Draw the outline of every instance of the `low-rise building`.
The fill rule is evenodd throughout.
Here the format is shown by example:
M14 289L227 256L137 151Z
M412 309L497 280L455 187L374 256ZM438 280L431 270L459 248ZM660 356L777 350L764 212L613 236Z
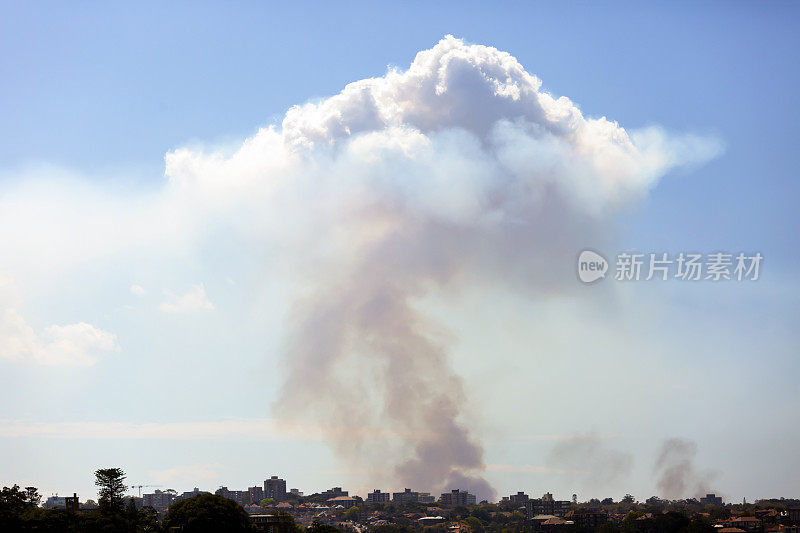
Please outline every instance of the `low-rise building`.
M319 494L324 500L328 500L332 498L345 497L349 496L348 490L347 492L340 487L334 487Z
M554 516L550 516L545 520L538 522L538 529L544 532L553 531L561 531L564 526L571 526L575 523L560 517Z
M242 491L230 490L226 487L222 486L217 491L216 489L215 494L226 498L234 501L243 506L251 503L250 498L250 491Z
M147 507L151 507L158 511L166 510L174 500L174 494L167 492L163 492L157 489L156 489L154 493L147 494L143 494L143 506Z
M718 496L717 497L714 493L710 493L705 496L700 498L700 503L704 505L710 505L721 506L723 505L723 501L722 497Z
M762 521L755 517L751 516L742 516L731 519L728 523L729 527L738 528L748 532L761 530L762 526Z
M443 493L438 501L443 505L448 506L461 506L476 505L476 496L468 492L457 489L453 489L450 493Z
M75 492L72 497L64 497L64 506L67 511L76 511L80 510L80 505L79 500Z
M560 501L553 498L552 494L548 492L539 499L530 499L525 503L526 509L526 517L530 519L535 516L540 515L545 515L564 516L571 508L571 501Z
M46 509L66 509L66 498L55 495L47 498L45 502L41 505Z
M764 530L765 533L800 533L800 526L795 525L771 524L769 525L765 525Z
M382 492L378 489L375 489L374 491L367 494L367 503L373 504L376 503L384 503L390 501L390 493L386 493Z
M210 494L206 491L201 491L198 487L194 487L192 491L187 491L176 497L175 497L174 501L178 501L190 498L197 496L201 494Z
M76 492L72 496L63 497L55 495L48 497L44 504L42 506L47 509L65 509L69 511L79 511L80 506Z
M178 498L173 492L167 492L156 489L152 494L143 494L143 505L146 506L152 507L158 511L166 510Z
M259 486L248 487L248 495L250 504L258 504L264 499L264 495L263 488Z
M331 508L336 508L337 506L341 506L346 509L355 506L359 502L355 498L347 496L340 496L338 497L331 498L326 501L327 505Z
M399 492L393 493L392 499L394 503L398 504L402 504L412 502L419 502L419 493L410 489L405 488L403 492Z
M586 508L578 508L566 513L565 518L573 522L577 528L585 531L592 532L596 531L600 525L608 521L608 516L606 512L600 509Z
M524 505L530 499L528 495L523 492L517 492L517 495L512 495L508 497L508 502L519 505Z

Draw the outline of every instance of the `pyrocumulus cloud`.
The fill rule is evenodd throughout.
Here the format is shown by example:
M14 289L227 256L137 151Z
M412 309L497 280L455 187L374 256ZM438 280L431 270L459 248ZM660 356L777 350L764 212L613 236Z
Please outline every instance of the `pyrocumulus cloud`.
M701 164L721 151L721 143L705 137L671 135L655 127L630 133L606 117L588 118L566 97L554 97L511 55L490 47L470 45L449 35L429 50L420 52L407 70L392 69L383 76L351 83L335 96L289 109L281 124L262 129L233 151L177 149L166 154L167 185L137 197L122 195L73 179L24 180L0 199L0 243L7 252L9 276L30 278L45 268L74 269L102 257L146 256L155 268L213 234L250 249L263 250L291 276L295 293L285 345L285 380L274 409L275 418L337 432L331 444L343 460L392 471L397 483L422 490L469 489L484 499L494 493L481 474L485 467L482 447L464 416L469 398L448 357L453 339L421 306L423 299L456 293L477 285L546 298L576 284L571 266L577 252L587 245L600 247L608 238L610 224L619 212L646 195L662 175L676 166ZM102 350L113 348L113 335L84 323L52 331L53 341ZM165 301L164 311L212 310L200 278L194 291ZM363 435L388 435L383 444ZM25 226L24 238L12 228ZM349 429L352 439L340 438Z

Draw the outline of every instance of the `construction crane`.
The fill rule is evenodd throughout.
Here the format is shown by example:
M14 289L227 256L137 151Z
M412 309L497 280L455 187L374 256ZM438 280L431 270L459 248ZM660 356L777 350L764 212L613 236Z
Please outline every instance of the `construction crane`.
M134 485L129 488L134 489L138 488L139 497L141 497L141 489L144 488L158 487L162 487L162 485Z

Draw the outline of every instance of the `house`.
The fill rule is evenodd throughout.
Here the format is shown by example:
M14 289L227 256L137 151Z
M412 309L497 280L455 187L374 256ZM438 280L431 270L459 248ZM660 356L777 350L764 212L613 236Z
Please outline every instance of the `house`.
M732 518L728 523L729 527L738 528L748 532L762 530L762 521L755 517L749 516L741 516L743 517Z
M355 498L347 496L340 496L328 499L326 503L329 507L334 508L338 506L341 506L346 509L357 505L358 502Z

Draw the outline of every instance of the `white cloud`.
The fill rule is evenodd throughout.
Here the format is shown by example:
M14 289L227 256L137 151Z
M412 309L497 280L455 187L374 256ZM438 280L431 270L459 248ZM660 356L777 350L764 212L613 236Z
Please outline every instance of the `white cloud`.
M84 322L62 326L54 325L45 328L43 338L40 338L17 311L11 308L6 308L0 314L2 318L0 325L0 358L15 360L30 360L40 365L57 366L89 366L94 364L105 355L119 349L115 335Z
M168 313L188 313L203 310L215 310L214 306L207 297L204 286L202 283L194 286L191 290L185 294L181 295L176 295L166 292L167 300L160 305L161 310Z
M103 354L117 350L116 336L112 333L104 331L90 324L80 323L63 326L53 325L46 328L45 333L46 342L43 346L41 353L36 357L39 364L52 365L93 365Z
M133 295L138 296L142 296L146 293L145 289L142 286L135 284L130 287L130 291Z

